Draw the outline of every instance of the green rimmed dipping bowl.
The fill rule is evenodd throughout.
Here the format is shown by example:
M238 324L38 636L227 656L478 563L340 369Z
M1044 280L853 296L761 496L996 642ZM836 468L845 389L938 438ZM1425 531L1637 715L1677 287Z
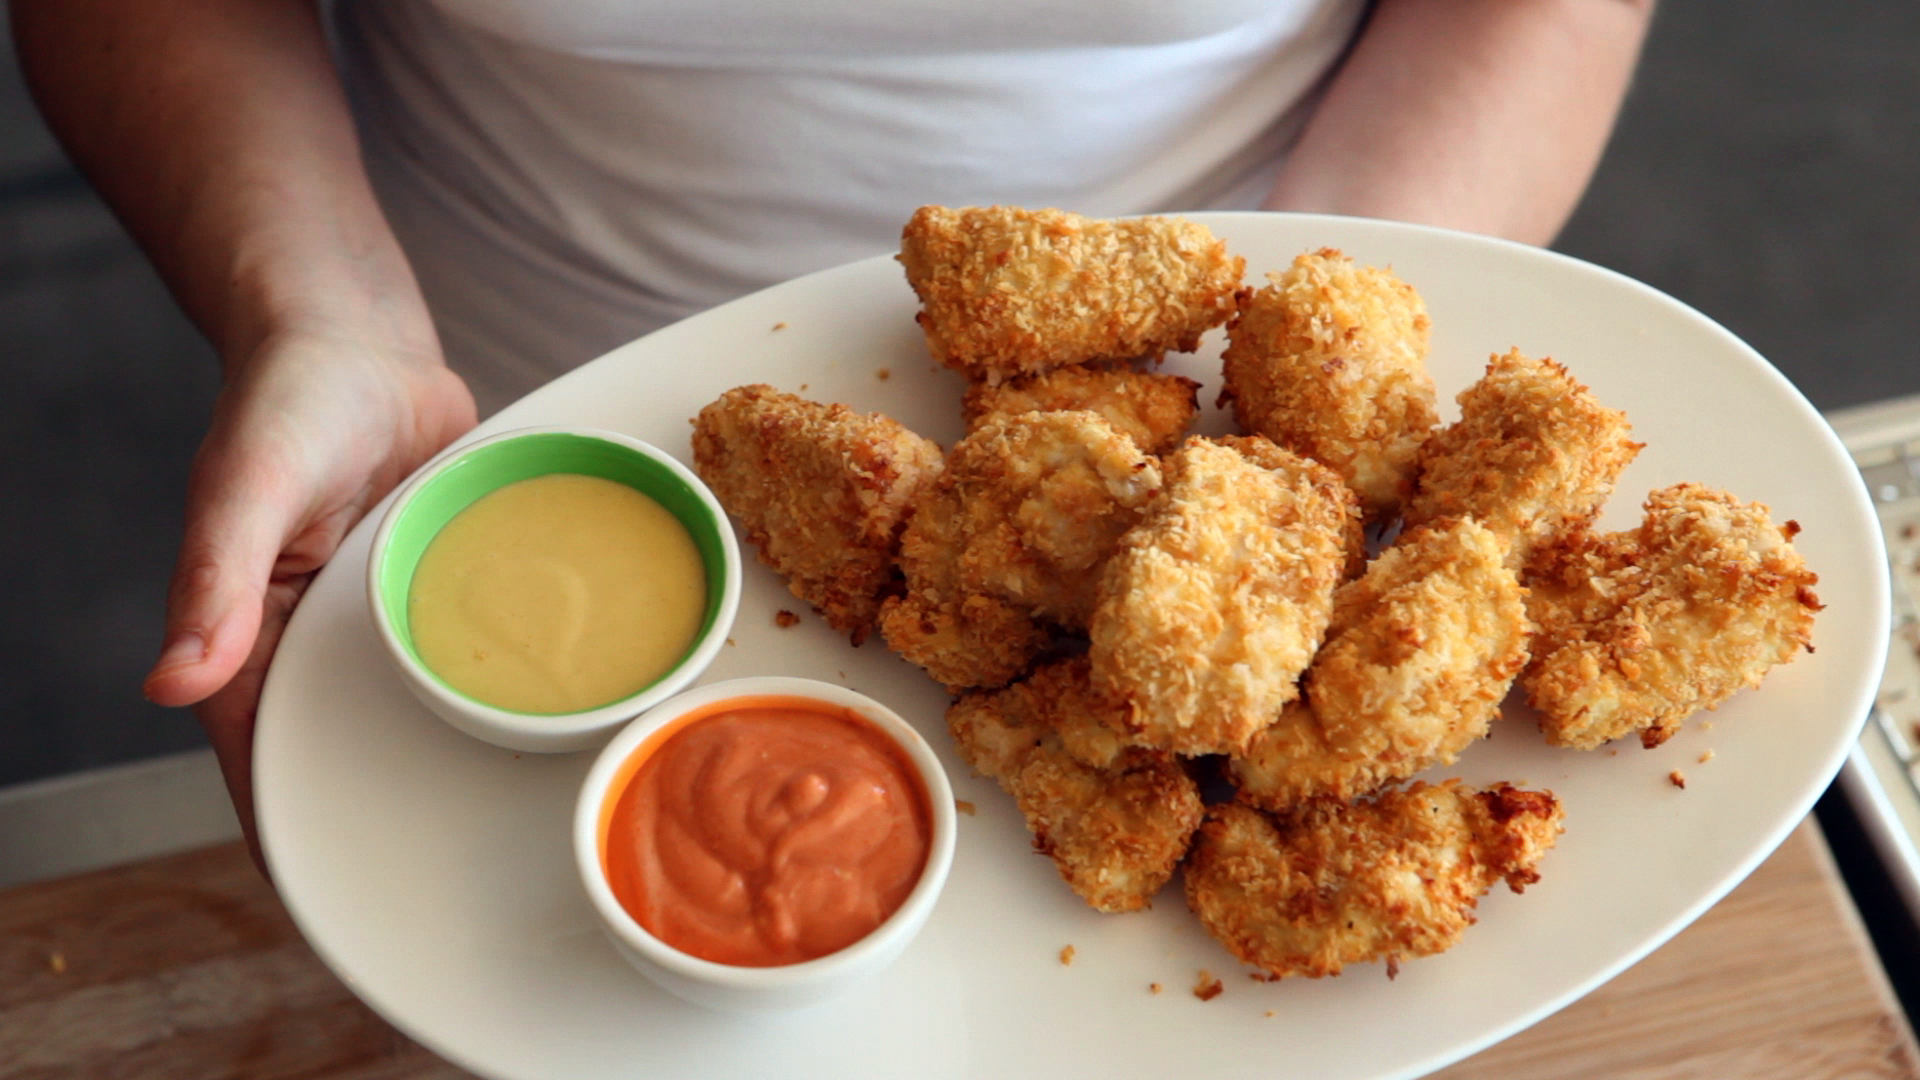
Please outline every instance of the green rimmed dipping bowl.
M469 735L507 749L537 752L567 752L600 747L631 718L686 688L706 670L725 641L737 612L742 576L739 548L726 515L708 488L687 467L654 446L615 432L584 428L552 427L510 431L455 448L421 469L399 491L374 535L366 585L373 618L387 654L410 691L435 714ZM555 473L585 474L621 482L654 499L678 518L694 539L706 572L707 605L698 635L676 664L639 692L588 710L563 713L523 713L481 702L451 687L420 659L409 627L408 598L414 572L429 543L450 520L480 498L517 481Z

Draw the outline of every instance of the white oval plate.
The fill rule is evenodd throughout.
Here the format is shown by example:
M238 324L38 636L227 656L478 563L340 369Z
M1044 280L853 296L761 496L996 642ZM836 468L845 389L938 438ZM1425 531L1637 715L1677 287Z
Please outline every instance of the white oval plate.
M1456 950L1407 963L1393 982L1374 964L1325 981L1253 982L1195 923L1175 886L1145 915L1101 916L1082 905L1035 854L1012 802L957 761L943 726L944 692L874 642L855 650L810 614L791 630L775 628L777 610L804 610L764 566L750 566L733 639L704 678L783 674L836 680L890 704L940 747L958 797L979 807L963 823L949 888L923 935L894 968L849 996L796 1016L752 1019L707 1013L663 994L627 967L601 937L572 865L568 829L573 798L593 755L517 755L462 736L419 706L384 663L361 589L374 511L309 589L282 641L260 705L256 759L259 826L279 893L315 949L355 992L407 1034L466 1069L500 1080L702 1076L855 1077L1412 1077L1459 1059L1558 1010L1651 951L1724 895L1786 837L1836 772L1868 709L1887 647L1888 590L1880 531L1855 468L1816 411L1756 353L1707 318L1652 289L1565 256L1472 236L1347 218L1197 214L1248 259L1250 282L1325 244L1393 269L1423 292L1434 322L1431 368L1446 403L1509 346L1561 360L1607 404L1625 409L1646 449L1625 474L1602 524L1627 527L1649 489L1688 479L1724 488L1806 526L1796 544L1821 578L1816 648L1657 749L1552 750L1523 717L1509 717L1443 775L1549 787L1565 802L1568 832L1524 897L1497 890ZM727 388L750 381L887 414L946 445L959 434L960 380L929 362L900 268L881 257L793 281L659 331L542 388L471 434L558 422L622 430L688 459L689 417ZM1204 403L1218 391L1218 332L1197 355L1171 358L1167 368L1202 380ZM1226 993L1204 1004L1188 992L1202 968L1226 977Z

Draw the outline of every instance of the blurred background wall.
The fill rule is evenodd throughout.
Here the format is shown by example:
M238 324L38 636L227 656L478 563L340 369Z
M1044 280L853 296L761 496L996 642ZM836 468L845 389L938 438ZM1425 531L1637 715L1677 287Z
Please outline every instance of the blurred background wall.
M1723 322L1771 359L1823 410L1920 390L1920 5L1908 0L1667 0L1656 21L1636 90L1597 180L1558 248L1649 282ZM138 686L159 640L165 584L178 534L185 473L217 385L214 359L40 124L21 84L9 41L0 67L0 448L0 787L202 746L191 716L145 704Z

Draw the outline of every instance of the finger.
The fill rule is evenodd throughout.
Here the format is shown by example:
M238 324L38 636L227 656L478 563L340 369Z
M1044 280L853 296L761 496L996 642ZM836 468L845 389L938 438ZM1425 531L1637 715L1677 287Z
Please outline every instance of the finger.
M232 678L204 701L195 710L212 744L253 860L265 876L267 869L258 840L253 800L252 755L260 693L268 668L293 608L312 580L312 573L277 579L268 586L261 609L262 616L252 649Z
M255 455L250 462L217 436L210 436L195 464L189 487L188 524L169 592L165 642L157 662L145 681L145 696L161 705L186 705L205 699L233 678L252 651L261 625L263 599L279 552L296 525L295 512L281 496L287 479L275 476L272 455Z

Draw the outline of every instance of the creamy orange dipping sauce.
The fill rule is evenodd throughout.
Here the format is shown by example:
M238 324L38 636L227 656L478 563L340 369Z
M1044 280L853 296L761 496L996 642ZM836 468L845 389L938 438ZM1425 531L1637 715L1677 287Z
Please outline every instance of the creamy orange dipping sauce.
M692 645L703 619L707 600L704 562L687 528L666 507L631 487L609 479L577 474L550 474L512 483L479 499L448 521L423 552L410 584L407 619L415 648L422 662L457 691L494 706L525 713L558 714L596 708L637 693L672 668Z
M603 861L612 890L624 908L654 936L692 956L738 966L778 966L818 958L850 945L874 930L898 909L918 882L931 850L930 798L912 765L893 741L853 711L805 699L751 696L723 702L694 715L636 754L638 763L605 814Z

